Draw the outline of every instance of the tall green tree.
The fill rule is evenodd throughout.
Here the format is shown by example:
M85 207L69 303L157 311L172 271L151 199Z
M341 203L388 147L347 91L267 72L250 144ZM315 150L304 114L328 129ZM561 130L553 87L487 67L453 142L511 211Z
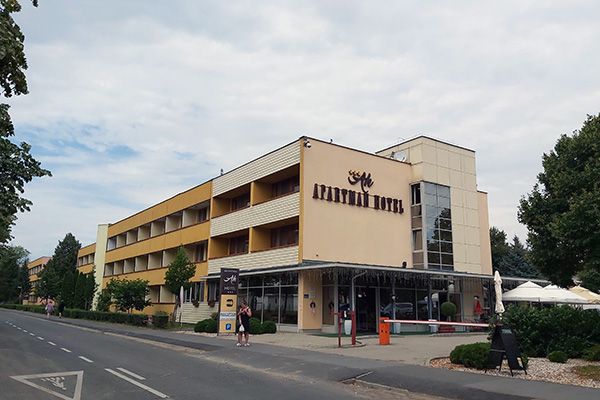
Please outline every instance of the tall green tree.
M491 227L490 232L492 259L493 269L498 271L502 276L530 278L533 279L542 277L539 272L529 261L529 251L516 235L513 238L512 244L507 242L507 236L504 231L495 227Z
M0 302L13 301L17 301L20 292L19 288L20 276L19 271L22 264L25 260L28 254L28 252L23 248L19 246L8 246L0 245Z
M189 259L183 246L180 246L174 259L169 266L165 274L165 287L176 296L176 302L172 316L174 321L178 305L180 302L180 288L182 287L186 290L190 288L191 284L190 279L195 275L195 266Z
M31 146L24 142L17 144L12 142L11 138L14 134L14 127L10 117L8 104L0 103L0 243L6 243L12 238L11 230L16 220L18 212L25 212L30 210L32 202L22 196L24 192L24 185L36 177L51 176L50 171L42 168L40 163L30 154ZM28 68L24 50L24 36L20 28L15 22L12 15L21 11L21 6L18 0L0 0L0 87L5 98L29 93L24 71ZM37 7L37 0L32 3Z
M114 303L119 310L131 313L133 309L141 311L152 303L146 298L149 293L148 281L139 279L131 280L112 279L108 284L107 288L114 301Z
M506 233L502 230L496 227L492 226L489 231L490 237L491 248L492 262L492 266L494 270L499 270L499 265L503 258L507 255L510 250L509 246L507 242L507 237Z
M596 270L587 268L579 273L579 278L581 281L581 286L582 286L596 293L600 293L600 272Z
M63 239L58 244L51 259L47 264L46 269L53 268L61 275L65 275L67 273L76 271L77 259L77 254L81 247L81 243L77 240L73 234L67 233Z
M60 276L55 268L50 268L46 267L39 275L40 277L39 282L35 289L35 293L40 299L56 298L60 295L64 277Z
M97 287L95 280L95 273L93 269L90 273L86 274L85 273L84 289L83 293L84 299L84 309L89 310L92 308L94 297Z
M563 286L573 285L573 277L585 270L600 271L600 115L588 116L581 129L570 135L562 135L558 140L553 150L542 157L543 171L538 174L536 183L531 193L521 199L518 213L519 221L528 227L528 242L531 249L531 259L538 269L554 283Z
M73 300L74 308L81 309L86 309L86 297L85 299L86 283L87 279L85 274L81 273L77 271L76 274Z
M31 283L29 279L29 274L27 264L28 266L28 259L23 260L19 269L18 278L18 285L17 289L19 289L20 295L20 303L22 303L24 298L28 296L31 291Z

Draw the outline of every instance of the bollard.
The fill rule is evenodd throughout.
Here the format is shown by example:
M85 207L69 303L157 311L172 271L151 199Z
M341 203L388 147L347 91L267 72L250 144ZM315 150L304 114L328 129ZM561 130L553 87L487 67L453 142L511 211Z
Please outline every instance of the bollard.
M379 329L379 344L382 345L389 345L390 343L390 323L385 322L386 318L381 317L383 318L380 318Z

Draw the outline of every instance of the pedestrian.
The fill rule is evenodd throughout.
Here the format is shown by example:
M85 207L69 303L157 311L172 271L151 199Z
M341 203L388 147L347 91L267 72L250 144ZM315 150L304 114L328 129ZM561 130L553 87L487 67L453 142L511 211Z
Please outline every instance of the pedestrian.
M58 312L59 318L63 318L62 317L65 307L65 305L64 301L61 300L58 307Z
M238 313L238 340L237 347L245 346L249 346L250 319L252 315L252 312L246 301L242 301ZM242 339L244 336L245 342Z
M46 311L47 317L48 319L53 312L54 308L54 302L52 299L48 299L46 305Z

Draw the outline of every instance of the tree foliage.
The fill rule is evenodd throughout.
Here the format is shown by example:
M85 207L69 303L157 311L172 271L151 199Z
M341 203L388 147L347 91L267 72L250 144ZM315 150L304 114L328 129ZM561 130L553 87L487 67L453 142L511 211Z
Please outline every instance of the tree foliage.
M76 269L77 257L78 252L81 247L80 242L69 232L61 242L60 240L56 247L53 255L40 275L39 287L37 289L36 294L43 298L53 298L60 297L61 301L65 302L65 305L70 308L74 306L75 285L78 272Z
M145 299L149 293L148 281L139 279L131 280L112 279L108 284L106 288L110 294L115 305L120 310L130 312L134 309L140 311L151 304L151 302Z
M31 283L29 279L28 263L28 259L23 260L19 269L18 276L18 285L17 289L19 289L21 297L19 300L22 304L23 299L28 296L31 290Z
M21 279L21 275L20 271L23 263L26 259L28 252L23 248L19 246L0 246L0 302L11 301L17 301L21 292L19 288Z
M519 210L519 221L528 227L528 242L531 248L531 259L541 272L554 283L563 286L573 285L573 276L585 270L600 271L600 115L588 117L579 131L575 131L572 136L562 135L551 152L543 155L543 170L537 177L538 181L529 195L521 199Z
M596 270L592 269L586 269L579 273L579 278L581 281L581 286L582 286L596 293L600 293L600 272Z
M192 282L188 281L195 275L195 265L191 263L183 247L180 246L175 258L169 266L165 274L165 287L177 297L179 297L180 289L182 286L188 290Z
M515 234L512 243L507 243L507 236L505 232L495 227L491 227L490 232L492 260L493 269L498 271L503 276L529 278L533 279L542 277L538 270L528 261L529 251L523 244Z
M24 185L36 177L51 176L50 171L42 168L40 163L30 154L31 146L24 142L17 144L13 143L9 138L14 135L14 127L8 111L9 104L0 104L0 243L6 243L12 238L11 229L15 222L17 213L29 211L32 202L22 196L24 192ZM17 0L0 0L0 85L4 98L28 93L27 84L24 71L28 68L24 52L24 36L19 27L13 19L12 14L21 11L21 6ZM37 7L37 0L33 3Z

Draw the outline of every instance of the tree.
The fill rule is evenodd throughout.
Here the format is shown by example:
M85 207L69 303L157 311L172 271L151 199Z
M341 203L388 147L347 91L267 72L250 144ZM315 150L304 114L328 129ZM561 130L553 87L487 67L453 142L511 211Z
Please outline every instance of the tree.
M40 163L30 154L31 146L24 142L17 145L11 141L9 137L14 136L14 127L8 111L10 106L6 104L0 104L0 244L8 242L12 238L11 229L15 222L17 213L29 211L33 202L21 196L24 192L24 185L36 177L51 176L50 171L42 168ZM0 85L4 97L8 98L14 95L23 95L28 93L27 84L24 72L27 68L27 64L24 52L24 36L11 14L21 11L21 6L17 0L0 0ZM37 7L37 0L32 3Z
M63 281L62 277L58 273L55 268L50 268L46 267L39 275L40 276L39 283L35 289L35 292L37 296L43 299L53 298L57 298L61 292L61 288Z
M97 286L95 280L95 273L93 268L92 272L85 275L84 290L84 308L89 311L92 307L95 293Z
M19 268L18 277L18 285L17 289L19 289L20 295L20 303L22 303L25 296L28 296L31 290L31 283L29 279L28 263L28 259L25 259L22 263L21 267Z
M152 303L145 299L149 293L148 281L139 279L133 280L127 280L113 279L108 283L107 288L117 308L122 311L126 311L130 314L133 309L141 311Z
M504 231L495 227L491 227L490 232L492 259L492 263L493 269L498 271L502 276L530 278L542 278L538 270L528 261L529 252L516 235L513 238L513 243L509 244L506 239L508 237Z
M75 272L71 271L66 271L62 277L62 282L60 292L60 301L65 304L65 307L70 308L75 308L74 304L75 284L76 277ZM56 266L49 266L55 271L57 271ZM47 265L46 269L50 268Z
M22 264L26 259L28 252L23 248L19 246L6 246L0 245L0 302L15 301L18 299L20 292L19 288L20 276L19 270Z
M86 283L87 279L85 274L76 271L76 276L74 280L75 282L74 288L73 303L73 307L79 309L86 309L86 293L85 295L86 287Z
M579 131L575 131L572 136L562 135L551 152L542 156L543 172L538 174L536 183L531 193L521 199L518 213L519 221L528 227L528 243L531 249L531 259L538 269L554 283L563 286L573 285L573 276L585 270L600 272L600 115L594 116L589 116Z
M581 281L581 286L582 286L596 293L600 293L600 272L592 269L586 269L579 273L579 278Z
M180 302L179 296L181 287L187 290L191 285L190 279L195 275L195 265L191 263L182 245L180 246L175 258L169 266L165 274L165 287L176 296L176 304L173 313L173 319L174 321L177 307Z
M64 275L70 272L76 271L77 259L77 254L81 247L81 243L70 233L65 235L64 239L60 241L56 247L53 255L46 267L46 269L51 268L55 268L59 275Z

